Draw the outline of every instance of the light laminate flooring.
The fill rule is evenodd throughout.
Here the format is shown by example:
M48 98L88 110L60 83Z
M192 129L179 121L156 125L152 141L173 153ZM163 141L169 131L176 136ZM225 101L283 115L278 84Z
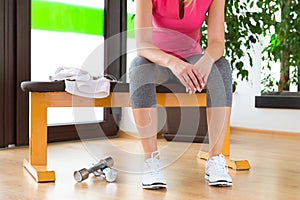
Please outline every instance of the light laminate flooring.
M215 199L271 200L282 199L293 200L300 199L300 136L253 133L244 131L233 131L231 137L231 159L247 159L250 163L252 168L248 171L236 171L229 169L229 172L233 179L233 186L224 188L212 187L208 186L204 179L205 161L195 157L199 149L203 149L205 145L195 143L167 142L163 138L159 138L159 146L161 150L161 157L165 165L164 173L167 179L168 186L167 190L144 190L140 187L142 163L141 148L139 141L135 139L126 137L100 140L80 141L49 144L48 149L48 168L56 171L56 183L36 183L22 166L22 160L28 156L28 147L0 150L0 200L95 200L105 199L127 200L138 199L160 200ZM102 179L91 176L80 184L73 179L73 171L90 166L98 160L108 155L112 156L115 162L114 168L118 170L118 180L114 183L107 183Z

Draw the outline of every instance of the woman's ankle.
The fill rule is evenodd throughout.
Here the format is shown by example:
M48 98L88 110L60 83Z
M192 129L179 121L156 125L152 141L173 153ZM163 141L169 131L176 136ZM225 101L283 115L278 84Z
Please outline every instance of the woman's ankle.
M151 158L155 158L160 159L160 152L158 150L154 150L154 151L144 153L144 159L146 160Z

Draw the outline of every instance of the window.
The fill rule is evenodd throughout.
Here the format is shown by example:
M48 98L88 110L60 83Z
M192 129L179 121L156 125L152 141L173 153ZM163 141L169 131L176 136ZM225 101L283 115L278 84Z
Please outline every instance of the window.
M32 0L32 20L31 43L31 81L49 81L49 75L53 75L58 67L72 67L81 68L88 71L95 76L103 74L103 59L104 53L100 50L99 46L103 46L104 38L104 0ZM100 121L103 119L103 108L80 108L80 116L74 117L73 108L49 108L48 124L85 122Z

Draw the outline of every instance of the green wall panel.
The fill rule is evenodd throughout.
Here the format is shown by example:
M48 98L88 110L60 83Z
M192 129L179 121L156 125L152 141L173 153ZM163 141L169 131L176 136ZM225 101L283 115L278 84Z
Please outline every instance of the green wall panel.
M85 34L97 35L104 36L104 10L99 8L94 8L76 5L55 2L38 0L32 0L32 29L53 31L64 32L80 33ZM132 18L132 14L128 14L127 18L127 22L128 30L133 30L134 28L134 21ZM134 37L133 31L127 37Z
M53 31L68 32L89 34L98 35L103 35L104 31L104 11L101 9L91 8L68 4L54 2L40 1L32 1L32 29L46 30Z

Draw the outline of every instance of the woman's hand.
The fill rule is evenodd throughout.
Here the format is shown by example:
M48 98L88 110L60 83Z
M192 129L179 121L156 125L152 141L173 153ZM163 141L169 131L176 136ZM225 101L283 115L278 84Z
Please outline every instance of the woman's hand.
M168 66L169 68L175 75L186 88L188 93L195 93L197 90L200 91L202 90L205 84L204 83L201 75L199 70L196 69L194 65L191 64L178 59L179 60L175 59L177 60L172 60Z
M203 86L204 88L204 86L207 82L208 77L211 71L212 67L214 63L214 60L209 54L205 53L199 60L195 65L195 67L197 70L201 75L202 82L204 83Z

